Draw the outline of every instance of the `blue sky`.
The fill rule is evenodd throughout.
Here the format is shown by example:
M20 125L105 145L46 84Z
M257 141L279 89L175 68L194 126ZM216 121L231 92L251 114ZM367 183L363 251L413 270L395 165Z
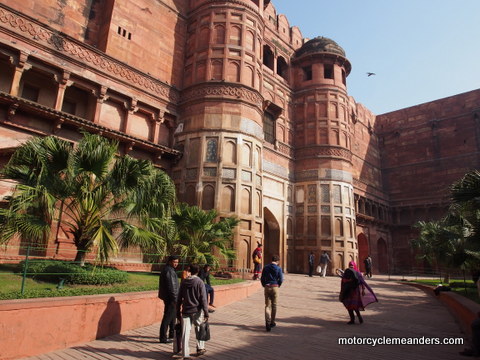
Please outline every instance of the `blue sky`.
M349 94L376 114L382 114L388 112L480 88L480 0L344 0L340 1L308 0L271 0L278 13L286 15L291 26L298 26L305 38L324 36L333 39L345 50L347 57L352 64L352 71L347 80ZM375 76L367 77L366 72L375 72Z

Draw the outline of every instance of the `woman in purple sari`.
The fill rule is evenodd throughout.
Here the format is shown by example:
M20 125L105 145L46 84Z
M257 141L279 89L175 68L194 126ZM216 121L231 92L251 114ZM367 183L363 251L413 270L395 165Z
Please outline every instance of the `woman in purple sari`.
M363 319L360 313L368 304L378 301L372 289L367 284L358 269L354 261L350 261L349 266L344 272L342 277L340 294L339 299L344 305L348 312L351 320L347 324L355 324L355 317L354 313L356 313L360 323L363 323Z

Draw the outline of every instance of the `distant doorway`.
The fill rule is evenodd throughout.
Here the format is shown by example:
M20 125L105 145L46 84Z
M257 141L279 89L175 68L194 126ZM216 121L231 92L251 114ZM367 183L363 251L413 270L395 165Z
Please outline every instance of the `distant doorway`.
M361 271L363 272L365 271L365 267L363 261L370 253L370 251L367 237L364 233L360 233L357 238L358 242L359 256L359 266Z
M279 224L275 217L272 213L268 208L264 208L264 264L269 264L273 255L279 255L282 260L282 254L280 254L280 229Z

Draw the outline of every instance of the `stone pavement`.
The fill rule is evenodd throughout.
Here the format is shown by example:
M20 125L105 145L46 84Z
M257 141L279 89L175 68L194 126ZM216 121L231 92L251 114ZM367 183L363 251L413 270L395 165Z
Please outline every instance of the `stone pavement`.
M218 309L210 318L212 339L206 344L207 353L199 359L219 360L242 359L272 360L277 359L389 359L413 359L417 360L432 359L462 359L458 352L468 345L378 345L374 347L367 345L338 345L339 337L389 337L461 338L462 334L457 324L446 308L434 297L416 288L389 280L385 277L375 276L367 282L374 289L380 302L369 305L363 314L364 324L347 325L348 317L347 311L338 300L340 278L336 277L321 278L295 274L288 274L280 291L277 325L270 333L265 332L263 291L260 291L248 298ZM150 326L63 350L24 359L33 360L49 360L104 359L108 360L153 359L172 359L171 345L158 343L159 323ZM192 334L191 349L196 350Z

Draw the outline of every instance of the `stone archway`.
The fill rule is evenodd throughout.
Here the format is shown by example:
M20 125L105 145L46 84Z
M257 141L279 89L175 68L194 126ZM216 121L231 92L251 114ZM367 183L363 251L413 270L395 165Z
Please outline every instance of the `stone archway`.
M361 271L363 272L365 271L365 267L363 261L370 253L370 251L367 237L364 233L360 233L357 238L358 242L359 257L358 261L358 265Z
M388 254L387 245L384 239L383 238L379 238L377 242L378 258L378 271L381 273L388 273L389 269L388 264Z
M279 255L282 260L283 258L282 254L280 254L280 228L279 224L277 220L273 214L268 208L264 208L264 248L263 252L264 260L264 264L269 264L273 255Z

